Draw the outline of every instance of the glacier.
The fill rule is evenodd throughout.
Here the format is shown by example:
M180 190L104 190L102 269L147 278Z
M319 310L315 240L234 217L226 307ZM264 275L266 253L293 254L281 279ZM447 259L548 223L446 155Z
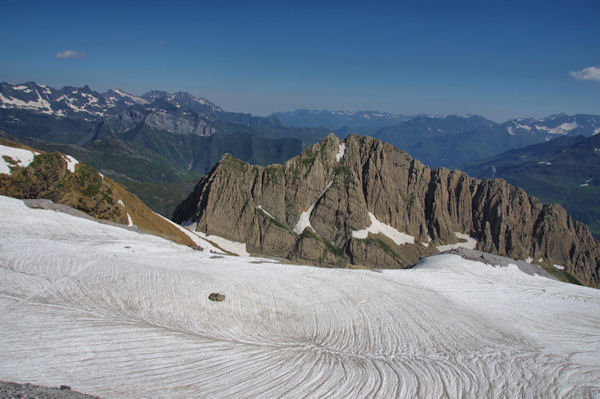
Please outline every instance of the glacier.
M66 384L79 391L110 398L165 397L339 397L596 397L600 396L600 291L525 273L516 266L496 267L445 253L427 258L411 269L382 271L331 269L285 264L266 258L226 256L180 246L159 237L48 210L26 208L22 201L0 196L0 352L0 380L55 386ZM226 300L218 303L207 300L211 292L224 292Z

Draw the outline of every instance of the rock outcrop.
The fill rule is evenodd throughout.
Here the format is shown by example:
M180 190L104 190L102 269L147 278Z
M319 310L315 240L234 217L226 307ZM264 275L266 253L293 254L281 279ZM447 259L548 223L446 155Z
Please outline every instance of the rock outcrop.
M194 226L197 231L245 243L248 252L287 258L295 262L331 266L361 265L382 268L409 267L423 257L437 252L440 245L456 244L460 246L466 234L477 241L477 248L487 252L519 259L532 259L547 266L560 265L587 285L599 287L600 247L586 226L572 220L559 205L545 205L521 189L498 179L483 181L472 178L460 171L439 168L432 170L391 145L371 138L351 135L343 142L332 134L282 165L252 166L227 154L197 185L193 193L175 209L173 218L175 222Z

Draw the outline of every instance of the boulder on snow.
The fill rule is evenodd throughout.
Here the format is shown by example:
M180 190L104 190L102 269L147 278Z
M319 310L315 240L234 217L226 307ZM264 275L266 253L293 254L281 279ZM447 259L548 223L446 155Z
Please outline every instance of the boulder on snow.
M209 300L214 301L222 301L225 299L225 295L220 293L211 293L208 298Z

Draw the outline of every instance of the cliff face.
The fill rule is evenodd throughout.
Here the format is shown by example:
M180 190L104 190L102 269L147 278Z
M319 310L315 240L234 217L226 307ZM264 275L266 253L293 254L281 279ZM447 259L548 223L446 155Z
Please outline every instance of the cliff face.
M176 208L173 219L179 223L194 223L196 230L245 243L249 252L282 257L298 262L330 266L363 265L374 267L408 267L424 256L438 252L437 246L461 242L456 233L466 234L477 240L477 247L487 252L522 259L531 258L547 265L561 265L587 285L598 286L599 246L586 226L572 220L559 205L544 205L520 189L498 179L483 181L471 178L462 172L440 168L433 171L405 153L388 144L368 137L350 136L343 142L332 134L284 164L265 167L253 166L226 155L211 172L202 178L191 195Z

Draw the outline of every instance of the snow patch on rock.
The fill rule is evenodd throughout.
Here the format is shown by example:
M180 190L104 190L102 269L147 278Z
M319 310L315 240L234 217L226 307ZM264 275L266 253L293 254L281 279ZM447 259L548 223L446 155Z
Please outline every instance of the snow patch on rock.
M471 237L467 234L464 234L459 232L455 232L455 236L466 241L453 244L444 245L440 245L436 247L438 251L442 252L447 251L453 249L462 248L471 249L475 249L478 241Z
M315 206L318 201L325 193L329 188L332 185L333 181L331 181L322 192L311 206L306 211L301 214L299 219L293 230L299 236L308 226L314 231L310 223L310 216Z
M553 134L567 134L571 131L579 127L579 124L575 121L571 122L566 122L554 128L548 130L548 133Z
M3 157L6 156L17 162L17 166L22 167L27 167L39 153L24 149L0 145L0 174L6 174L11 175L11 171L10 166L14 166L13 164L6 161Z
M369 212L368 214L371 222L371 224L368 228L351 232L353 237L359 239L366 239L369 233L376 234L382 234L389 238L397 245L410 244L414 244L414 237L405 233L399 231L391 226L381 222L377 219L373 213Z
M73 157L69 155L64 154L63 156L65 160L67 163L67 169L72 173L76 172L75 171L75 166L80 162Z
M336 161L339 162L343 157L345 153L346 145L345 143L340 143L339 146L338 152L336 155Z

